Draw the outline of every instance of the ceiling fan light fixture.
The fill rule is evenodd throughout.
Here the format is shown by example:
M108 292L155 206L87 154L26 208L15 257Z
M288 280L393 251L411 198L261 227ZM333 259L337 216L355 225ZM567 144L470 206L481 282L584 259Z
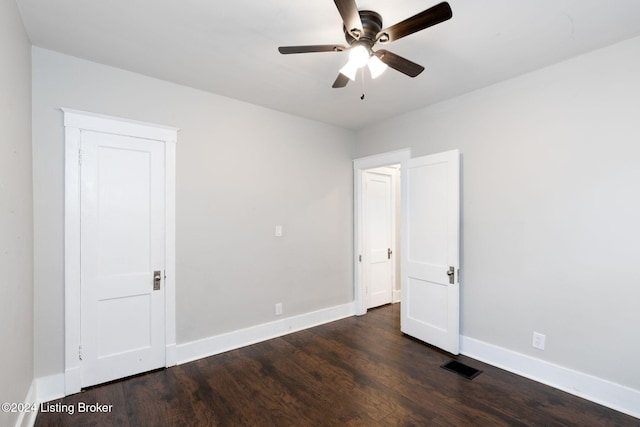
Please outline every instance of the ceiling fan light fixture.
M389 67L376 56L372 55L368 62L368 67L371 74L372 79L376 79L378 77Z
M361 44L356 44L350 49L349 56L349 61L353 66L357 68L361 68L365 66L369 61L370 55L371 57L370 51L366 47Z
M349 61L340 69L340 73L349 78L350 80L355 81L356 75L359 68L356 66L350 61Z
M362 68L368 64L370 60L371 53L369 49L362 44L356 43L350 48L349 53L349 59L347 63L340 69L340 73L344 75L350 79L350 80L355 81L358 69Z

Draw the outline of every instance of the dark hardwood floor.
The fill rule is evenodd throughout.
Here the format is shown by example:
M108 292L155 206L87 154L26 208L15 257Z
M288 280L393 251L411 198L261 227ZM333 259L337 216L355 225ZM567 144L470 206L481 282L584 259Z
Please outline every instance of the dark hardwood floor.
M399 304L372 310L365 316L349 318L194 362L91 388L81 393L50 403L74 408L75 414L40 412L35 426L361 426L640 426L640 420L463 356L455 358L484 372L471 381L439 367L452 356L403 335L399 330ZM103 414L77 413L78 403L112 405L111 411Z

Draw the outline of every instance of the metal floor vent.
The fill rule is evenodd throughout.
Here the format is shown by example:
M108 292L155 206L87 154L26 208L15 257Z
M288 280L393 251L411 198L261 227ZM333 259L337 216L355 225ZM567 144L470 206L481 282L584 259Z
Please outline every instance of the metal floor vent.
M440 366L443 367L441 368L448 370L457 374L467 379L471 380L473 379L482 373L482 371L469 366L454 360L452 360Z

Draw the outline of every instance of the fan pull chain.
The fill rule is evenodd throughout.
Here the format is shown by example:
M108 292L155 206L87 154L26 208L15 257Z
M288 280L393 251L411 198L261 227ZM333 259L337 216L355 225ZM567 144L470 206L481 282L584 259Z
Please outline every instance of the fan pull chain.
M360 98L362 100L364 100L365 96L364 79L364 67L360 69L361 75L361 80L362 94Z

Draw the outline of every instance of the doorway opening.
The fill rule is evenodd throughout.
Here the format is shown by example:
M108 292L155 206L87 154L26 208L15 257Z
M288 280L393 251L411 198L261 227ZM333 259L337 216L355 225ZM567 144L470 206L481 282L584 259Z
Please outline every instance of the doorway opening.
M354 273L354 285L356 309L356 315L365 315L368 309L384 304L400 302L401 297L400 254L400 196L401 192L400 173L400 165L410 159L410 148L354 160L354 212L355 216L354 237L355 246Z
M401 282L399 257L400 251L400 164L380 167L364 170L362 174L362 246L363 284L365 292L365 304L368 309L400 301L400 286Z

